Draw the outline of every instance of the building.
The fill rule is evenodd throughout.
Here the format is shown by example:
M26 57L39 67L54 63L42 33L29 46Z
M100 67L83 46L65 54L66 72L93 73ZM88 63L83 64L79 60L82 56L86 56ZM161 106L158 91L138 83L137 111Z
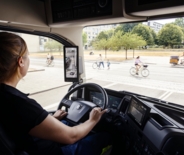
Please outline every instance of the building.
M34 52L45 51L44 46L44 44L49 40L47 39L49 38L45 37L34 35L22 33L11 32L9 33L13 33L17 35L18 35L24 39L26 43L29 50L29 52ZM2 32L1 30L0 32ZM7 30L6 32L8 32Z
M87 36L87 42L84 46L85 49L89 49L90 48L90 44L93 39L96 38L97 35L102 31L111 30L109 29L114 29L117 25L118 24L114 24L112 25L106 25L94 26L86 27L82 30L85 32L86 32Z
M164 25L164 24L159 23L154 21L150 21L148 22L142 23L148 26L152 29L157 33L161 30Z

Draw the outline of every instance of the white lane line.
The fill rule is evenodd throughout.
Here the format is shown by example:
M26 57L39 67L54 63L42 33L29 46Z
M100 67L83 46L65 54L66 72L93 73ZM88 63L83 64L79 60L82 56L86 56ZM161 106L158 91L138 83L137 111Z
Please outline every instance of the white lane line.
M107 88L117 84L118 83L111 83L113 84L109 84L105 86L102 87Z
M170 93L166 95L166 96L161 99L164 100L170 96L173 92L170 92Z
M161 99L169 93L169 91L167 91L164 93L159 97L157 98L160 99Z
M42 107L46 110L50 109L59 105L59 103L55 103L44 107Z
M171 89L161 88L150 86L143 85L145 86L137 84L133 84L126 82L118 82L115 84L121 84L125 85L134 86L145 88L154 89L155 90L168 91L169 91L170 93ZM180 93L184 94L184 92L182 91L177 90L173 91L176 93ZM111 82L113 81L107 80L102 80L107 82ZM97 78L92 78L95 80L100 80Z

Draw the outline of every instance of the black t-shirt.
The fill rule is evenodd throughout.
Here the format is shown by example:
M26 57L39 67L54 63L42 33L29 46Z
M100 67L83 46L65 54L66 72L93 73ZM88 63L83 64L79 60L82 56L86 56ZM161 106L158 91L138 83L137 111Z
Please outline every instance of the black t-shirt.
M0 122L7 132L11 138L16 144L18 146L16 150L13 151L15 152L18 150L23 150L27 151L30 155L61 155L62 153L61 148L59 143L54 142L47 140L43 140L35 138L34 138L28 134L31 129L38 125L48 116L48 112L43 109L35 100L28 98L28 95L21 92L15 88L4 84L0 84L0 101L1 99L0 108ZM35 142L35 139L37 139L37 142Z

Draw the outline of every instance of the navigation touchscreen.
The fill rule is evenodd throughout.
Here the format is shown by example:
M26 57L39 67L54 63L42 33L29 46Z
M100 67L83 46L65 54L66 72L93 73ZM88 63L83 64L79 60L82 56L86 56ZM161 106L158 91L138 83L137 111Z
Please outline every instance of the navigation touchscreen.
M133 96L132 98L127 112L130 117L133 118L134 121L139 124L140 127L141 125L141 128L144 124L149 115L151 109L140 100L137 98Z

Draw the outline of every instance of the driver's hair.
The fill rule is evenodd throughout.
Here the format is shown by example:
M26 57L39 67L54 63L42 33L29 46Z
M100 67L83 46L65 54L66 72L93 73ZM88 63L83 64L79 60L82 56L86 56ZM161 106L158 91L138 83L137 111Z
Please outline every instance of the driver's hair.
M0 32L0 83L5 82L3 81L7 80L14 75L17 74L18 63L18 59L24 55L27 50L27 46L24 40L18 35L12 33L6 32Z

